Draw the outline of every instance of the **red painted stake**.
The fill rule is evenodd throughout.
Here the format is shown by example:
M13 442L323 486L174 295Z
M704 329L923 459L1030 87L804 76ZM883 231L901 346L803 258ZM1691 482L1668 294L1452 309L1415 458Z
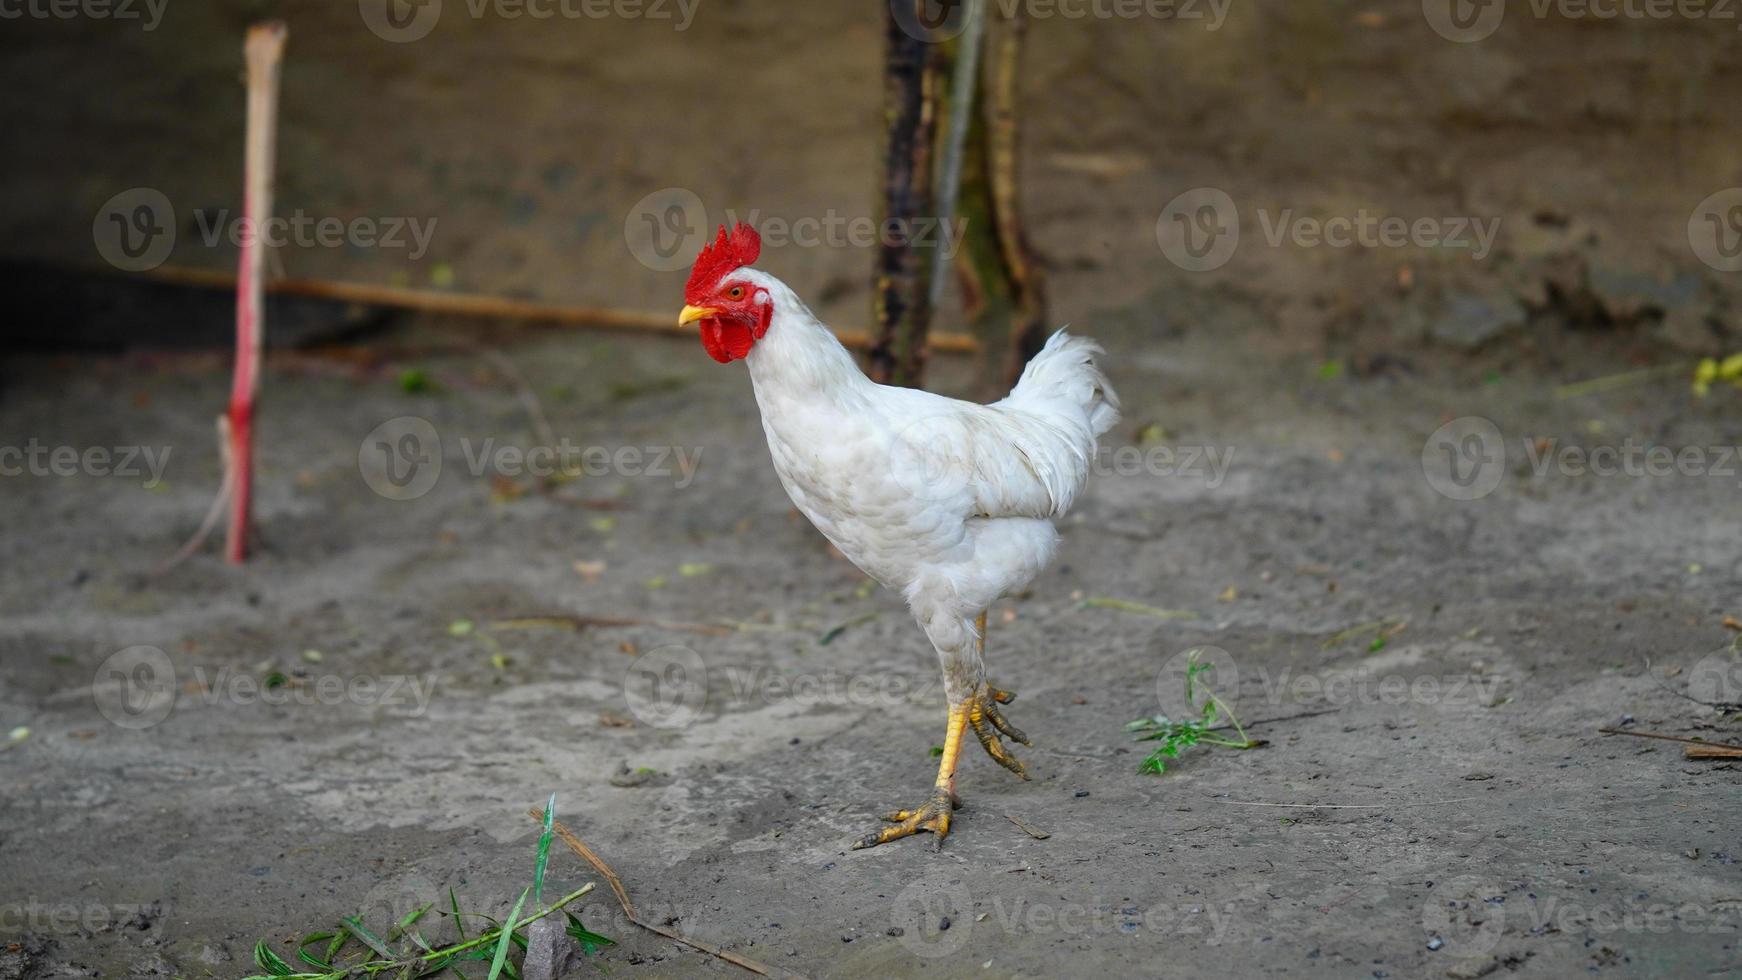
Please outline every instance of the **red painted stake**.
M284 23L275 21L250 27L244 46L247 69L247 106L243 232L238 272L236 317L237 342L235 366L228 410L223 426L227 439L226 466L233 467L226 555L231 563L242 563L246 556L246 539L250 520L253 456L253 428L264 332L262 277L264 250L261 233L262 223L271 217L276 123L281 58L287 33Z

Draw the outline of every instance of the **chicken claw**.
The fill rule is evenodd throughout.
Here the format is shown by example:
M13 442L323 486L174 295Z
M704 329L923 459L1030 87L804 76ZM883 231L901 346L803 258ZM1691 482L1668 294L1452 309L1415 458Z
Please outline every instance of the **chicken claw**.
M875 846L925 831L934 832L933 850L939 850L949 831L952 811L960 806L959 800L949 791L939 788L934 795L916 809L895 811L884 815L883 819L893 825L867 835L852 845L852 849L861 849Z
M998 737L997 732L1021 744L1032 746L1031 740L1003 716L997 705L1014 701L1014 694L988 686L985 693L970 698L966 703L967 722L985 750L994 760L1023 780L1030 779L1021 761L1010 754Z

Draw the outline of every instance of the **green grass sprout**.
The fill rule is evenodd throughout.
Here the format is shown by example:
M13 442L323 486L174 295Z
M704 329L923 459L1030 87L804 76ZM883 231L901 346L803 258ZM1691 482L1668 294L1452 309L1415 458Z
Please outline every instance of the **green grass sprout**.
M524 952L529 942L524 930L533 923L561 910L567 921L566 931L591 956L615 941L588 930L568 907L596 887L590 882L545 906L542 899L554 826L555 796L553 792L546 808L535 859L533 883L524 889L505 920L499 923L487 915L463 912L455 892L449 888L447 909L436 914L451 920L455 939L438 947L418 931L418 925L437 904L427 903L394 921L384 937L365 923L361 915L343 916L335 929L308 934L297 942L297 960L319 972L300 972L261 939L253 950L254 964L261 972L242 980L366 980L377 977L410 980L447 976L466 978L457 964L475 962L488 964L487 980L519 980L519 973L509 955L514 946ZM489 925L468 937L464 919L469 915Z
M1161 715L1136 720L1126 726L1127 731L1136 732L1138 741L1160 743L1141 764L1139 772L1161 775L1165 772L1167 759L1177 759L1182 750L1198 744L1216 745L1243 750L1255 747L1258 743L1248 737L1231 708L1198 675L1212 668L1213 664L1200 662L1201 650L1195 649L1188 654L1184 683L1185 702L1198 712L1198 717L1177 721ZM1237 740L1217 734L1220 719L1225 716L1227 724L1239 736ZM1201 707L1196 696L1200 688L1204 695Z

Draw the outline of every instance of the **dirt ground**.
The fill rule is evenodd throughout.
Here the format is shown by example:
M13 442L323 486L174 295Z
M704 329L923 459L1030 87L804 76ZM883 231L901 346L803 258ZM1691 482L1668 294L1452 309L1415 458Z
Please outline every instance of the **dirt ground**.
M1741 741L1742 667L1727 616L1742 617L1742 391L1694 398L1679 364L1737 349L1736 282L1689 247L1689 213L1740 172L1733 32L1710 25L1521 19L1476 45L1435 38L1415 6L1237 4L1216 32L1057 20L1036 26L1030 78L1029 213L1051 275L1053 317L1103 341L1125 409L1051 571L993 611L988 660L1034 744L1023 784L971 749L958 784L966 803L941 853L925 839L849 852L880 812L922 799L944 719L934 656L896 597L876 591L792 511L770 467L747 378L685 341L420 319L363 338L374 352L282 351L268 359L260 440L257 557L238 572L207 551L162 575L152 571L196 529L220 477L213 428L229 379L218 353L12 354L0 367L0 447L40 453L0 490L0 821L0 977L242 977L257 939L283 944L354 913L379 923L455 891L466 906L504 914L531 876L535 808L555 791L560 816L613 865L646 916L775 967L811 976L1722 976L1742 970L1738 766L1599 727ZM693 190L716 221L727 207L784 218L867 215L875 144L877 17L868 7L719 1L681 32L643 18L551 24L451 15L419 43L386 44L345 4L173 5L150 33L87 20L8 23L0 121L17 139L1 189L5 256L93 264L91 216L122 189L157 187L177 210L174 265L225 268L234 250L202 245L195 212L233 207L240 137L234 37L256 15L289 16L280 211L439 220L427 254L381 248L280 248L285 272L676 312L683 274L651 270L624 241L639 199L664 187ZM1125 723L1180 708L1180 660L1194 648L1214 648L1218 685L1264 746L1244 753L1200 746L1150 777ZM1262 223L1285 208L1320 218L1360 212L1499 221L1494 252L1267 245ZM584 900L586 924L618 942L573 975L686 976L742 972L626 923L602 890ZM1182 189L1227 191L1246 225L1232 261L1197 272L1168 261L1157 218ZM866 249L786 246L762 261L842 327L864 323ZM1642 367L1667 369L1654 382L1560 398L1555 385ZM552 440L585 475L547 484L519 455ZM972 361L939 357L930 384L950 394L984 394ZM1680 472L1592 472L1596 459L1645 465L1649 446L1692 454ZM572 889L595 876L559 851L552 885ZM110 452L62 465L56 447Z
M160 577L147 574L193 529L218 478L207 420L226 383L216 359L15 362L3 424L53 445L135 444L173 450L163 476L7 478L0 719L31 731L5 754L3 862L7 976L239 976L256 938L285 940L359 911L380 918L447 894L502 912L528 879L535 829L524 812L556 791L560 814L616 867L644 911L775 966L812 975L1186 975L1211 962L1230 975L1425 976L1491 958L1519 976L1716 976L1738 968L1737 767L1684 760L1677 744L1598 734L1604 724L1736 740L1738 727L1681 695L1731 695L1741 516L1735 477L1534 476L1522 440L1712 446L1742 442L1733 399L1694 403L1680 382L1611 398L1559 401L1528 371L1485 380L1479 367L1418 375L1323 378L1308 358L1228 358L1225 338L1155 341L1112 310L1097 323L1131 418L1107 454L1051 572L994 613L989 655L996 679L1021 693L1010 715L1034 737L1028 784L971 755L960 782L967 805L941 854L920 841L849 852L881 810L918 801L943 721L933 656L897 599L875 591L792 512L769 467L746 377L682 341L514 333L493 338L538 393L553 430L576 447L647 447L642 475L588 475L543 494L501 460L473 475L482 444L537 445L517 392L472 356L416 354L455 338L456 328L426 324L383 340L434 389L406 394L391 370L354 376L313 359L275 361L261 440L260 555L241 573L203 555ZM1124 722L1177 707L1178 654L1215 645L1238 667L1236 710L1249 722L1335 709L1254 729L1263 749L1190 751L1161 777L1140 775ZM1476 501L1449 500L1423 475L1422 443L1447 417L1493 418L1511 456L1498 490ZM440 438L441 475L425 495L399 501L372 491L357 459L379 423L424 418ZM738 972L632 928L591 898L587 923L619 940L598 967L653 977ZM621 617L668 624L582 629L521 619L567 615ZM657 448L681 449L700 464L658 476ZM1171 464L1134 433L1163 424ZM564 855L555 881L577 887L589 875ZM1231 336L1264 327L1222 307ZM138 645L162 650L157 661L110 658ZM1184 465L1200 446L1231 463ZM1168 620L1094 599L1177 611ZM1032 840L1007 815L1051 834Z

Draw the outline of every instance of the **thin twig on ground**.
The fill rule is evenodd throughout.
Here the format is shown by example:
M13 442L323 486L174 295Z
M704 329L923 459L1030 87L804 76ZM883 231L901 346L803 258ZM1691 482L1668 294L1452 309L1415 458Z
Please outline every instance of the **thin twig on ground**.
M1726 759L1742 760L1742 747L1723 745L1713 745L1698 747L1689 745L1684 750L1684 758L1705 760Z
M222 472L221 484L201 523L192 536L173 554L153 569L152 576L162 575L170 571L201 548L224 514L230 495L233 491L235 470L229 459L229 444L223 433L223 420L220 416L218 440Z
M1597 730L1604 734L1629 736L1672 741L1713 748L1730 749L1742 752L1742 746L1714 742L1696 737L1670 735L1652 732L1633 731L1610 727L1602 727Z
M1245 723L1245 728L1256 728L1264 725L1337 713L1341 711L1341 708L1334 707L1303 712L1295 714ZM1234 726L1231 722L1205 729L1209 731L1231 730Z
M726 636L735 632L732 628L718 625L635 618L561 614L520 617L495 621L490 624L492 629L523 629L547 627L564 627L578 631L587 627L628 627L643 626L713 636Z
M687 937L668 927L644 921L639 917L621 880L602 859L560 821L552 821L552 828L556 835L578 856L594 867L606 880L615 895L626 918L635 925L725 961L759 975L803 980L802 976L791 971L768 966L711 943ZM542 826L545 819L544 810L534 808L528 811L529 815Z
M1282 803L1212 799L1213 802L1229 805L1238 805L1275 808L1334 809L1378 809L1411 808L1444 805L1474 800L1478 798L1473 796L1461 798L1413 803L1375 804L1326 804L1304 803Z
M537 395L520 372L507 357L497 350L485 347L481 352L495 369L500 374L511 384L529 417L536 436L542 446L555 449L557 440L553 429Z

